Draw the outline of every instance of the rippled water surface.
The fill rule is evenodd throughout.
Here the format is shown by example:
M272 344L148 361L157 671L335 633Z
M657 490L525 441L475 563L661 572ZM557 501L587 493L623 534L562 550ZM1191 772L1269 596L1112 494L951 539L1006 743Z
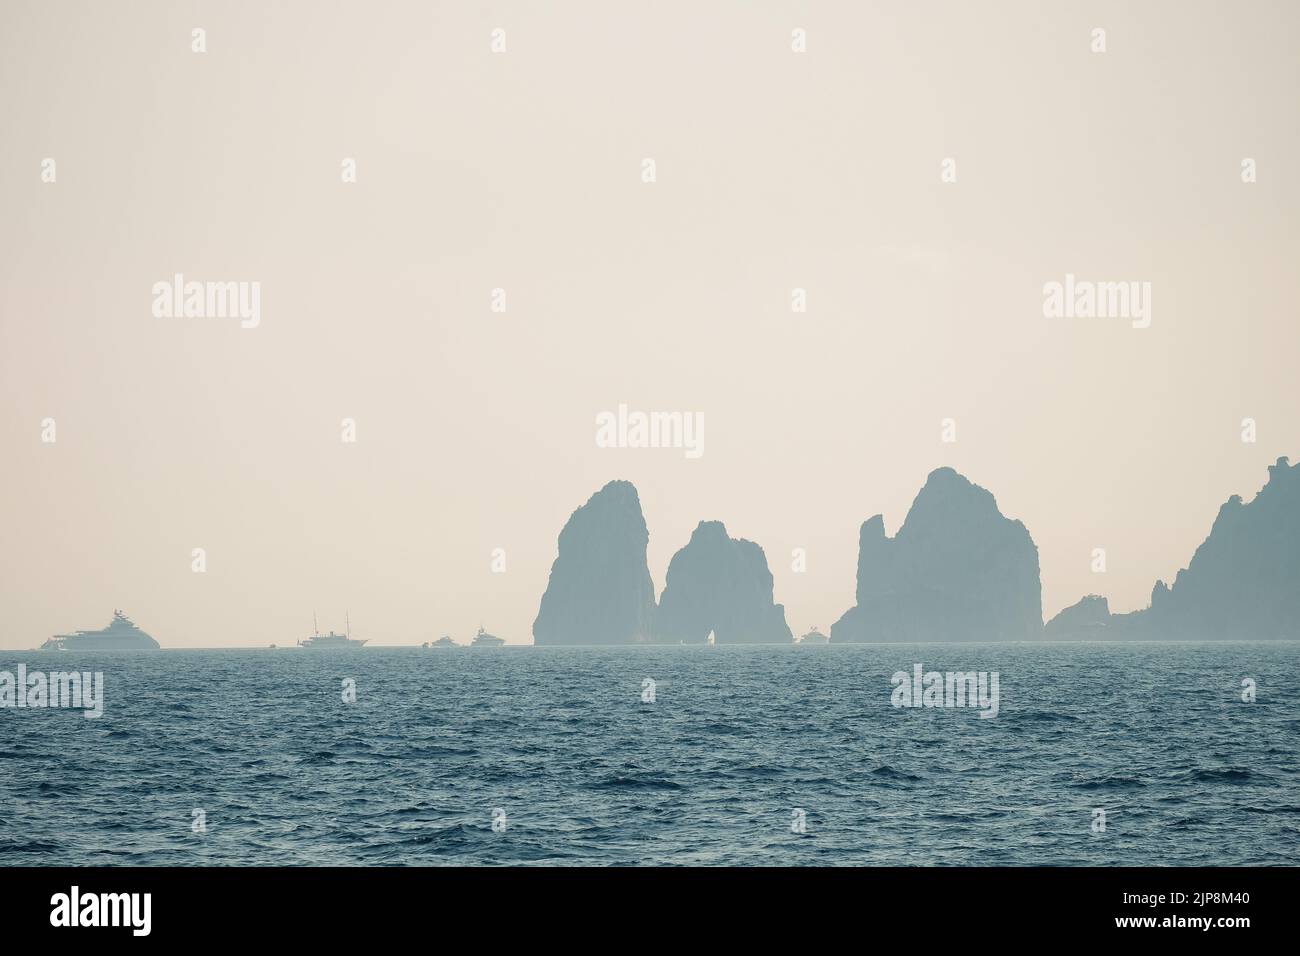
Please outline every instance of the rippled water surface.
M108 703L101 720L57 710L0 710L0 860L7 864L1176 864L1294 864L1300 849L1299 644L1041 644L695 648L179 651L87 655L0 652L0 670L102 670ZM998 717L981 720L976 710L895 709L889 675L919 662L928 670L998 671L1001 697ZM1258 682L1257 702L1241 702L1242 678ZM790 831L795 808L805 810L807 833ZM343 703L342 681L356 680L356 703ZM206 833L191 832L195 808L206 812ZM655 703L641 702L645 678L655 680ZM1108 811L1104 834L1091 829L1097 808ZM505 811L506 832L492 831L495 808Z

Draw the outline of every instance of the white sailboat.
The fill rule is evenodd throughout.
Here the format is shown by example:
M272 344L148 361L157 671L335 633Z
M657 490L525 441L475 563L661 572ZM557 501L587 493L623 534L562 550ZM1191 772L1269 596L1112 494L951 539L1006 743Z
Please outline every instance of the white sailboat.
M706 640L707 646L711 647L716 646L716 636L715 631L711 630Z

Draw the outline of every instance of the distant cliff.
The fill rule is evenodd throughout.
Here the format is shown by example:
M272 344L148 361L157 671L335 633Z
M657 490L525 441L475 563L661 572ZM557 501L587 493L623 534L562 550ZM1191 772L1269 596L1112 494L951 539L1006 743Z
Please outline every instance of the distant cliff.
M857 578L857 603L832 626L831 643L890 641L1030 640L1043 636L1038 551L1023 523L1003 517L992 494L947 467L932 471L895 537L887 538L880 514L861 526Z
M655 621L655 641L670 643L703 643L714 630L716 643L790 643L793 639L782 605L773 603L773 578L762 548L750 541L730 538L722 522L708 521L699 523L687 545L676 553L670 562Z
M1128 614L1106 616L1103 628L1090 627L1082 631L1067 618L1068 608L1050 622L1058 636L1116 639L1267 639L1300 637L1300 465L1293 466L1285 456L1268 468L1268 482L1248 505L1236 494L1222 505L1207 538L1196 550L1188 566L1179 572L1171 586L1157 580L1149 608Z
M621 644L649 640L655 605L654 589L647 565L648 532L636 488L628 481L611 481L572 514L559 536L558 551L533 629L535 644Z

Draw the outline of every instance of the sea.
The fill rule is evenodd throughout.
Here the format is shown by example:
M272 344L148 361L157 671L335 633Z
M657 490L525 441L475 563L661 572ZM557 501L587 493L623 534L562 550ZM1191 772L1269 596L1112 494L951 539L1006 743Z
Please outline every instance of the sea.
M229 650L96 653L0 651L0 670L103 672L105 705L99 719L68 708L0 708L0 865L764 865L768 866L1293 865L1300 856L1300 642L1194 643L1189 642L666 647L367 648L357 651ZM998 673L998 709L895 706L897 689L919 663L925 671Z

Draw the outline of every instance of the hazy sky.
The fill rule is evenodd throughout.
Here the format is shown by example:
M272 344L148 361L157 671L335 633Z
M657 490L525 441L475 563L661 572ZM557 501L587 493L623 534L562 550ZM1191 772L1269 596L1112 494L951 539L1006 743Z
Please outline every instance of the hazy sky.
M1228 495L1254 495L1278 455L1300 456L1298 349L1300 7L1293 3L538 2L498 3L4 2L0 26L0 647L31 648L53 633L100 626L121 606L165 646L292 643L319 621L382 644L469 637L480 623L513 642L527 642L564 520L610 478L633 480L646 510L654 585L701 518L763 545L794 632L828 626L853 603L858 526L879 512L893 534L930 469L949 464L994 493L1004 514L1024 520L1040 550L1045 614L1098 591L1119 611L1146 605L1153 582L1184 566ZM595 416L618 407L703 414L705 451L596 448ZM261 322L154 316L152 285L179 272L189 280L260 282ZM1043 284L1065 279L1151 282L1151 321L1044 317ZM791 549L807 549L808 572L791 572ZM807 289L807 313L791 312L791 289ZM1107 573L1091 572L1093 548L1106 548ZM506 289L506 313L490 311L492 289ZM341 419L356 419L356 443L341 441ZM1244 417L1257 420L1257 442L1241 441ZM192 572L192 548L206 549L206 573ZM194 27L206 29L206 53L191 52ZM505 548L506 573L492 573L492 549ZM806 53L791 51L793 29L807 30ZM956 420L956 442L941 442L942 419ZM1242 159L1254 159L1258 181L1242 182ZM346 157L356 159L357 182L341 182ZM941 182L943 159L955 159L956 182ZM506 52L491 52L493 29L505 30ZM654 159L657 182L642 182L643 159Z

